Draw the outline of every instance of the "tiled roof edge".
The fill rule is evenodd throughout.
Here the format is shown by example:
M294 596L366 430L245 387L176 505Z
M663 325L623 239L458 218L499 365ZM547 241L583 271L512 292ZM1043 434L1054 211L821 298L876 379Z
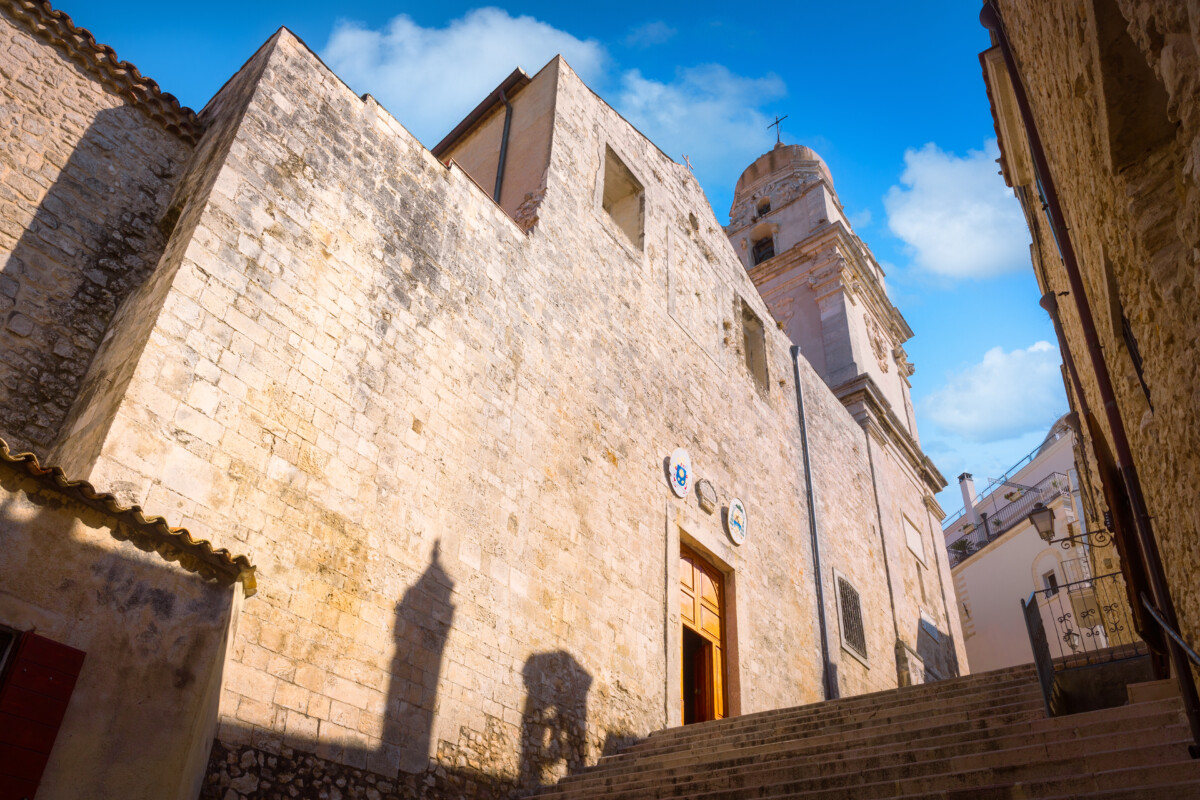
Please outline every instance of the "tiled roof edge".
M203 133L203 127L194 111L180 104L173 95L162 91L155 81L142 75L136 67L128 62L119 60L111 47L97 43L92 33L75 25L69 15L52 7L46 0L0 0L0 7L7 9L17 21L36 36L64 51L68 58L86 68L123 98L144 110L169 132L194 145Z
M245 555L233 555L226 548L214 549L210 541L194 539L186 528L171 528L162 516L146 516L140 506L123 506L112 493L98 491L86 480L69 480L59 466L42 466L35 454L27 452L12 454L6 442L0 437L0 461L24 470L27 474L49 488L122 523L113 527L114 537L128 541L144 551L153 550L166 560L178 562L181 567L206 579L224 583L241 582L246 596L252 596L256 591L255 567Z

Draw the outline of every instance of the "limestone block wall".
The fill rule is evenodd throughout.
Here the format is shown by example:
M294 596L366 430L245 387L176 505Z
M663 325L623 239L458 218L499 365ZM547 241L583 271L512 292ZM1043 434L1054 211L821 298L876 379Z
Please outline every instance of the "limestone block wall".
M796 403L789 339L779 331L689 172L671 162L569 72L560 82L551 187L579 185L581 174L598 181L607 146L626 159L647 191L646 250L642 257L649 280L624 271L614 278L627 302L666 312L672 323L656 334L661 341L680 328L688 335L671 357L681 360L691 348L691 362L712 369L694 350L707 353L730 400L695 409L696 401L684 394L664 407L693 409L687 419L669 418L671 431L710 430L715 432L687 445L698 470L720 468L713 482L754 507L769 501L771 516L781 521L776 536L746 543L736 552L739 639L754 644L740 653L742 712L820 700L819 642L813 617L815 596L806 512L802 485L760 486L755 494L738 487L757 473L781 469L800 479L802 467L795 425ZM831 658L839 667L842 691L849 694L896 685L887 611L887 593L881 555L871 540L872 505L864 434L805 359L800 357L821 536L824 593L831 638ZM871 667L867 670L839 650L833 568L851 575L863 597ZM745 366L734 304L745 301L767 323L769 340L768 393L758 393ZM546 202L556 213L543 212L542 235L567 240L575 220L595 218L596 199L579 189L567 196L550 190ZM764 403L775 416L748 429L734 417ZM781 656L790 667L784 674L803 676L801 689L770 678ZM601 213L599 221L623 250L628 244ZM698 394L700 375L678 387ZM795 615L808 615L808 634ZM789 583L795 588L781 597L778 590ZM777 442L789 445L775 458ZM651 486L662 494L666 488L652 480ZM630 297L630 286L642 293ZM654 460L652 449L643 458Z
M676 722L678 671L670 669L679 590L670 577L680 541L700 547L733 577L738 659L730 666L731 704L745 712L820 699L820 662L791 360L788 349L692 179L604 105L559 60L549 178L538 225L527 235L464 174L441 164L373 101L357 98L296 39L284 31L262 51L262 72L236 118L231 142L197 218L124 396L102 441L92 478L185 523L196 533L247 552L258 566L259 593L243 610L225 675L219 736L226 746L262 755L297 747L322 759L387 775L433 769L428 781L537 784L590 761L616 741ZM697 475L712 481L724 503L736 495L751 509L753 534L740 549L728 544L719 518L669 494L663 460L678 445L690 449ZM600 208L605 147L616 151L646 189L646 246L637 251ZM800 366L813 406L810 435L817 462L838 463L862 432L804 362ZM870 531L861 478L834 483L820 512L827 537L854 540ZM745 367L740 326L743 304L766 323L767 381L761 386ZM864 597L879 603L877 569L850 561L878 558L867 546L833 559L862 576ZM214 766L212 792L239 777Z
M100 81L95 73L69 60L60 49L32 35L4 9L0 14L0 126L4 142L0 149L0 354L0 432L17 449L32 448L43 453L54 440L109 323L120 304L150 274L166 240L158 225L191 147Z
M828 630L830 659L836 666L838 692L842 697L896 687L895 631L882 540L878 532L877 514L873 493L866 435L811 367L802 372L806 416L809 422L810 454L821 544L822 581ZM865 664L844 646L838 607L836 576L844 577L859 592L868 652ZM812 583L805 570L805 583Z
M948 678L967 671L966 651L956 607L956 598L947 555L939 534L941 515L931 509L932 497L909 463L894 446L873 438L872 453L879 492L879 510L882 535L887 552L896 624L895 637L922 660L931 680Z
M241 598L241 587L211 584L156 555L139 551L112 520L46 488L11 463L0 462L0 619L0 623L19 631L36 630L36 634L85 652L85 658L36 797L52 800L83 797L149 797L191 800L197 796L215 726L228 629Z
M161 228L170 235L157 266L117 311L90 365L49 457L70 476L89 477L103 442L110 435L130 437L137 442L143 428L110 430L121 406L127 399L167 415L174 435L188 438L201 457L212 458L216 443L195 401L173 408L163 394L169 386L185 393L197 373L213 379L213 367L196 348L186 346L179 352L140 367L155 380L130 384L163 309L194 325L199 304L220 309L233 295L212 288L192 299L170 291L189 249L200 245L194 241L199 220L231 146L246 106L257 87L270 41L212 99L200 115L206 129L175 188ZM145 496L149 508L179 508L176 498L146 492L149 485L135 474L109 472L107 476L112 490ZM247 353L250 346L245 337L227 327L213 331L211 321L209 330L236 352ZM223 262L209 269L236 267L238 256L228 252ZM185 330L179 323L170 330L176 335Z
M1200 105L1196 86L1200 76L1200 21L1194 6L1160 0L1092 0L1034 9L1018 2L999 2L1064 209L1134 455L1185 637L1192 643L1200 641L1200 593L1195 589L1200 556L1196 538L1200 507L1194 488L1200 475L1200 407L1194 389L1200 379L1200 348L1195 311L1198 306L1197 270L1200 266ZM1059 299L1069 344L1079 365L1084 388L1103 435L1110 438L1072 299ZM1036 257L1046 289L1064 291L1069 288L1045 219L1031 212ZM1149 396L1144 392L1122 329L1123 313L1143 361L1143 376ZM1091 462L1092 486L1100 481Z

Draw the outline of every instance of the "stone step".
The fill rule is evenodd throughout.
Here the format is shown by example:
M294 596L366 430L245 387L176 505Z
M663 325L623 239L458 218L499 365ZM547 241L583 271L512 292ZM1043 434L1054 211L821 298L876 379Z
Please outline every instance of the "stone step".
M1032 666L1006 669L965 678L892 690L787 708L742 715L738 717L686 726L678 726L651 733L650 739L669 738L690 732L700 735L707 726L752 724L795 715L833 713L841 709L858 708L881 708L931 701L935 698L944 702L962 696L1001 695L1010 690L1026 686L1037 688L1036 675Z
M1084 757L1052 758L1037 762L995 767L951 768L941 772L914 770L898 775L874 771L831 778L802 778L766 783L755 780L757 774L743 775L744 780L724 786L689 792L677 792L663 796L693 798L697 800L741 800L748 797L778 799L793 797L830 799L879 800L906 796L921 797L937 796L942 792L971 792L960 797L985 798L1041 798L1064 794L1079 797L1104 789L1131 789L1150 783L1200 781L1200 762L1186 761L1159 762L1153 755L1166 749L1161 744L1094 753ZM636 794L604 794L613 800L625 797L649 798L660 796L643 792ZM1176 748L1184 748L1186 738L1175 743Z
M956 709L977 709L997 705L1011 705L1014 700L1044 708L1042 697L1036 684L1014 683L992 693L981 695L969 694L953 698L930 700L916 698L904 703L895 702L875 707L869 704L823 708L812 706L800 707L787 714L769 712L666 729L655 733L624 751L648 750L666 746L681 746L694 741L711 741L716 737L744 734L751 735L760 730L775 730L782 726L824 726L858 720L894 718L897 714L916 715L932 711L939 712Z
M835 751L856 746L859 742L874 742L878 745L889 745L903 747L914 740L915 729L910 722L902 721L890 725L846 730L825 730L818 734L786 733L760 739L752 743L696 743L687 747L662 749L650 752L627 753L603 758L597 765L587 772L566 778L565 781L576 781L593 774L617 773L665 759L694 762L705 752L775 751L795 747L801 744L822 751ZM934 725L930 735L968 737L990 736L992 729L1005 724L1029 723L1040 719L1045 715L1041 709L1023 711L1016 714L975 719L963 719L955 714L955 721Z
M908 711L899 711L883 716L872 716L869 711L851 719L838 721L806 720L793 724L784 719L771 726L759 726L747 731L713 729L705 738L693 736L681 741L664 741L651 738L609 758L616 764L650 756L658 752L681 751L697 748L752 746L773 741L797 739L811 734L850 733L854 731L907 732L938 726L989 720L1008 721L1041 717L1045 714L1040 694L1033 697L1015 697L1011 703L985 702L965 708L946 709L922 706Z
M651 733L645 742L680 740L690 737L705 738L715 729L732 730L772 724L781 719L815 719L870 710L883 712L895 708L904 708L920 705L948 707L965 698L970 698L972 702L1005 697L1018 692L1041 693L1034 678L1018 678L974 689L936 694L900 691L811 704L792 708L753 713L730 718L683 726L676 726Z
M1084 797L1090 800L1196 800L1200 795L1196 780L1192 777L1178 782L1165 782L1155 778L1152 767L1118 770L1086 776L1071 776L1051 782L1005 784L938 790L923 789L915 793L893 796L889 800L1018 800L1079 800ZM820 794L821 800L854 800L857 796L852 790ZM1113 781L1132 784L1135 788L1104 789L1089 791L1087 786ZM780 795L772 800L786 798L812 798L817 796L810 793L796 795Z
M980 766L1001 766L1022 764L1049 754L1083 756L1096 751L1121 749L1128 732L1115 733L1111 729L1111 719L1097 719L1092 725L1076 728L1072 739L1065 739L1063 730L1032 732L1025 726L1018 726L994 738L948 744L944 742L928 748L895 746L889 748L853 747L835 757L806 748L789 752L738 752L736 758L676 763L666 770L659 764L645 766L652 768L596 780L576 781L577 776L559 784L561 792L543 796L581 796L601 789L607 797L618 791L632 797L658 794L669 789L671 794L678 794L684 786L699 779L709 781L752 770L757 777L802 769L823 776L851 773L858 775L880 768L913 769L923 764L968 766L973 759ZM1187 737L1178 712L1172 712L1167 722L1162 715L1150 715L1135 720L1146 726L1137 733L1138 746L1161 745L1167 748Z
M1036 732L1019 725L986 738L965 740L959 735L943 736L941 741L923 747L909 746L902 740L881 747L873 742L865 746L849 743L839 751L836 741L827 742L823 748L815 748L804 741L766 748L708 753L708 757L661 760L627 772L581 780L585 775L573 776L560 783L560 789L569 793L577 786L590 789L603 788L606 793L685 783L700 772L708 778L745 769L797 768L814 764L822 775L874 766L896 766L968 756L992 759L992 754L1015 753L1022 747L1062 748L1062 752L1085 754L1094 750L1118 749L1127 733L1136 729L1139 744L1169 744L1187 735L1177 712L1144 716L1128 722L1120 733L1111 732L1111 720L1096 720L1092 725L1075 728L1072 739L1064 739L1062 730Z
M1178 698L1170 697L1059 718L1047 718L1032 664L975 676L660 731L591 768L535 793L538 800L641 800L677 798L708 800L807 798L1002 800L1078 797L1200 799L1200 763L1187 757L1189 737Z

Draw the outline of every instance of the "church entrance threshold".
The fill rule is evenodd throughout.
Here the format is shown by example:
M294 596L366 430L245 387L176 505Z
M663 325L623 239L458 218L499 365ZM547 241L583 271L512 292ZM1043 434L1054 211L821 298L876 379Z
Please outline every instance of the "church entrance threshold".
M680 547L680 594L682 626L681 690L683 725L726 717L723 605L724 585L721 573L688 548Z

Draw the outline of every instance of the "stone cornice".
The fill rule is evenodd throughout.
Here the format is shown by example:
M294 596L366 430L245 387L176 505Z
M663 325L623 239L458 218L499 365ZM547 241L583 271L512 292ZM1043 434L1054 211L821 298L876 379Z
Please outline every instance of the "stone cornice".
M940 524L940 521L945 518L946 513L937 501L933 494L926 494L923 498L924 504L933 515L935 520Z
M43 0L0 0L0 6L24 29L63 52L66 57L90 73L116 94L142 110L169 132L190 144L195 145L204 129L193 109L181 105L173 95L162 91L156 82L142 75L136 67L128 62L119 60L111 47L98 43L88 30L77 27L68 15Z
M878 266L869 250L856 235L839 220L820 225L804 239L785 251L751 268L749 273L756 286L762 286L792 270L805 268L805 273L796 277L807 279L819 298L843 288L852 304L861 296L875 316L886 327L896 347L913 337L913 331L901 313L890 301L877 275ZM824 292L822 286L830 286Z
M882 272L869 249L854 232L846 227L842 221L836 220L819 227L796 247L809 252L833 248L853 267L860 294L867 298L867 304L886 327L898 345L913 337L913 332L901 313L890 301L877 275Z
M873 379L867 375L861 375L833 388L834 393L867 432L883 444L892 444L929 490L935 494L945 488L947 482L913 437L907 432Z

